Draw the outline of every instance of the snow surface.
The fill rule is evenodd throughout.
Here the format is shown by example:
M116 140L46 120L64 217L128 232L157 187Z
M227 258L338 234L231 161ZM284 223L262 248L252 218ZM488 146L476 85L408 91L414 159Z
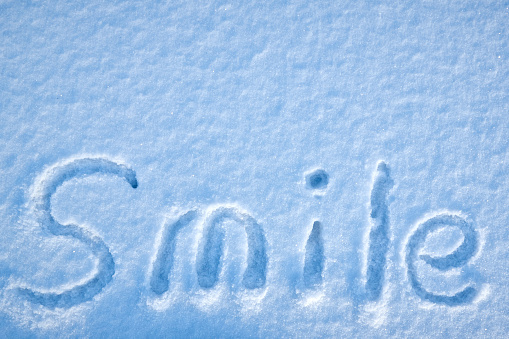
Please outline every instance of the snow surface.
M44 1L0 0L0 337L438 337L502 337L509 332L509 149L509 4L505 1L235 1L154 1Z

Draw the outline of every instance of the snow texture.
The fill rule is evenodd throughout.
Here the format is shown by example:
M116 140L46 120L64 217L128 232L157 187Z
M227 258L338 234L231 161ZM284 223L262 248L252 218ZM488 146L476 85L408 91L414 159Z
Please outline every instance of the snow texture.
M0 0L0 338L106 337L245 338L377 337L500 338L509 333L509 194L509 5L503 1L234 1L86 1Z

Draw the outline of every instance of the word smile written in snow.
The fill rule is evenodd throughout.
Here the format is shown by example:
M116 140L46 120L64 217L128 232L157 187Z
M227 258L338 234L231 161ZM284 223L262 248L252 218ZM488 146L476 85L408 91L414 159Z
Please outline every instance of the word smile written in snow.
M93 299L111 281L115 271L115 261L107 245L101 238L84 227L72 224L63 225L55 220L51 212L51 197L62 184L69 180L96 174L109 174L123 178L135 189L139 186L135 171L125 165L102 158L83 158L55 165L46 170L34 186L33 199L39 224L55 236L71 237L80 241L97 257L98 261L95 274L88 280L65 290L51 291L42 291L27 287L17 287L18 293L32 302L50 308L69 308ZM479 250L479 237L472 223L460 214L442 213L425 220L416 227L408 238L405 248L405 258L408 279L417 296L428 302L450 306L457 306L472 303L480 291L472 284L450 296L426 289L419 278L419 268L426 264L435 270L444 272L465 266ZM219 280L223 250L225 221L230 221L244 226L247 238L247 265L243 275L242 284L247 289L257 289L265 286L269 259L266 252L267 244L262 226L248 213L236 206L224 205L213 209L204 222L203 235L196 254L196 272L199 286L204 289L213 288ZM388 196L394 184L388 165L384 162L378 162L376 169L370 199L371 210L367 241L366 267L361 288L364 301L375 302L381 298L384 289L386 264L390 243L390 226ZM168 291L170 284L169 278L174 262L174 253L179 232L194 222L199 214L200 210L190 210L164 226L162 236L149 278L151 291L158 296ZM323 273L325 258L322 223L316 219L313 223L306 245L302 277L305 289L319 289L323 282ZM447 227L454 227L460 230L464 240L451 254L439 257L419 254L429 234ZM312 190L324 191L329 182L329 176L322 168L306 174L306 187Z

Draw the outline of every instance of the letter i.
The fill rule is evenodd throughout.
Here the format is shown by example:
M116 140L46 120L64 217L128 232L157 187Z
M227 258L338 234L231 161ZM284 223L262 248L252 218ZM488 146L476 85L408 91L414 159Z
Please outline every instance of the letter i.
M322 283L325 258L324 253L323 229L321 221L315 220L305 247L305 258L303 272L303 280L306 288L314 288ZM306 174L306 185L308 189L312 189L314 194L318 199L325 193L329 180L328 174L323 169L319 169Z

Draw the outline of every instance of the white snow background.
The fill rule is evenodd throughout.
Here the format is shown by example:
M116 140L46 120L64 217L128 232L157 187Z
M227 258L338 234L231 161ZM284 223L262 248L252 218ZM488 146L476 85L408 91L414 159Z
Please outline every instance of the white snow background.
M509 196L509 3L505 1L169 1L17 1L0 0L0 337L384 337L501 338L509 332ZM423 259L445 257L468 242L461 228L443 224L423 237L413 236L427 219L445 215L460 219L476 231L471 253L440 271ZM97 293L78 293L55 307L21 291L64 293L94 278L109 250L114 263L114 274ZM151 284L158 251L165 245L165 231L183 214L193 209L195 218L176 232L167 291ZM388 241L377 253L386 258L378 297L369 298L366 274L369 248L378 249L368 234L380 222L385 229L380 235ZM81 159L102 159L136 172L137 189L116 175L83 171ZM221 255L217 279L207 280L212 286L203 286L209 265L200 270L206 240L223 239L223 246L210 247ZM256 268L266 279L243 280L248 253L263 261L262 252L250 253L246 233L265 251L266 264ZM461 299L457 305L428 298L412 282L412 264L422 288L434 295L450 296L469 287L476 290L475 299ZM314 189L306 179L319 168L329 175L328 185ZM41 196L54 189L47 219L41 216ZM85 232L87 236L55 236L56 225ZM101 260L81 238L104 244ZM388 218L371 217L373 208L380 207ZM65 178L50 186L58 172ZM73 173L58 171L74 165Z

